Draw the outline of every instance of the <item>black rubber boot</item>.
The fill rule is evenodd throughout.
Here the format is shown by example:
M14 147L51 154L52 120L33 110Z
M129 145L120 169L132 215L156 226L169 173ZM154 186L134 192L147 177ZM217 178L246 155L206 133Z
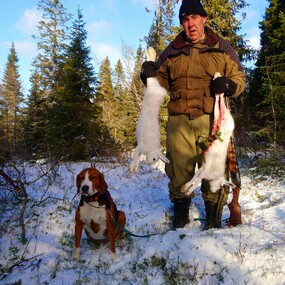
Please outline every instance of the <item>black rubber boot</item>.
M191 199L186 198L184 199L175 200L174 203L174 210L173 227L176 228L182 228L187 224L190 222L189 217L189 208L191 203Z
M221 228L221 223L222 209L223 207L221 206L219 207L218 203L216 204L206 201L205 200L206 216L206 223L204 229L205 230L207 230L213 228Z

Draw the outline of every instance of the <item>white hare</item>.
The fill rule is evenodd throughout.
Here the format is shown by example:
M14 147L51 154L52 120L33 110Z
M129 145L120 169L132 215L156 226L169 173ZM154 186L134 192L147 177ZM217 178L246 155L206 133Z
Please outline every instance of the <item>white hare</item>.
M226 180L224 176L226 165L227 153L228 147L234 128L234 120L230 112L225 103L225 99L223 93L215 95L214 120L212 130L212 135L218 130L221 134L221 139L215 139L204 154L204 160L201 167L198 169L192 179L181 187L181 192L187 194L185 195L190 195L203 179L208 180L210 187L211 192L216 193L222 186L227 185L234 188L236 186L232 183ZM214 79L221 76L220 73L215 73Z
M152 164L156 162L160 159L167 164L170 161L161 153L160 146L160 138L159 117L159 113L160 107L162 103L168 92L165 88L161 87L156 77L151 77L147 79L147 86L144 93L142 108L140 117L137 124L136 130L137 146L134 153L132 160L129 166L129 170L132 172L137 172L140 159L142 154L146 156L146 163ZM147 61L155 61L156 57L156 51L151 47L149 47L146 52L146 57Z

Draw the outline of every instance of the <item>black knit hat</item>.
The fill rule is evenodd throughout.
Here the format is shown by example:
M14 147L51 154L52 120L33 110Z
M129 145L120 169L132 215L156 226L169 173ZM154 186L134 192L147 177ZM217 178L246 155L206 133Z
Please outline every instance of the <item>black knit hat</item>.
M193 14L204 16L207 16L207 14L199 0L183 0L179 11L179 18L181 25L184 17L188 15Z

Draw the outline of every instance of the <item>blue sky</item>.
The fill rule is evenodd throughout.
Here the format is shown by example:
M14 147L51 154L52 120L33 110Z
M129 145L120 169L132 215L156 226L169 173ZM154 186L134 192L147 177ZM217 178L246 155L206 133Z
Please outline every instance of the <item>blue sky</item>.
M75 15L79 6L82 11L88 33L88 37L87 44L91 47L92 53L92 57L100 61L108 56L113 63L122 58L121 53L123 44L128 46L136 50L144 36L148 34L149 29L152 22L154 7L158 0L61 0L67 11ZM5 65L6 65L12 42L14 42L19 59L19 69L24 93L28 93L31 64L37 53L36 43L31 36L37 34L37 22L40 16L40 12L37 9L38 0L9 0L1 2L0 17L0 28L1 32L0 41L0 78L2 78ZM251 4L245 11L247 16L242 25L242 34L247 34L246 37L252 47L258 47L259 43L259 33L258 22L261 21L268 3L267 0L246 0ZM151 13L146 13L145 7L151 10Z

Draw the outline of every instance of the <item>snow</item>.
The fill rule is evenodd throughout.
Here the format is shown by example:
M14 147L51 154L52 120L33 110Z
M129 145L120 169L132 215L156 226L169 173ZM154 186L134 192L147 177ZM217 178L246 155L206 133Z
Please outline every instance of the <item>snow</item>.
M171 230L172 206L168 196L168 180L164 171L164 166L161 161L152 167L141 162L138 173L129 173L127 164L96 164L96 168L103 172L111 194L119 209L125 211L127 218L126 230L137 235L151 235L147 237L126 237L116 245L117 258L114 262L109 253L108 244L101 244L95 247L89 244L84 234L81 243L81 257L79 261L73 260L74 214L80 198L76 195L75 176L83 169L90 166L90 163L78 163L62 165L58 168L55 180L40 179L28 187L29 196L34 199L48 198L37 207L29 208L27 212L26 223L28 242L24 247L19 241L20 228L11 208L1 211L0 250L0 284L13 284L20 280L22 285L47 284L51 285L58 284L70 285L89 284L135 285L146 284L156 285L169 284L185 284L214 285L218 284L235 285L246 284L250 285L285 284L285 186L284 181L267 177L254 177L249 175L247 169L242 170L242 188L240 196L243 224L233 228L228 228L223 221L223 228L203 231L203 220L206 211L198 187L195 191L196 195L190 207L190 222L184 229ZM26 176L33 180L41 168L36 165L26 165ZM3 275L4 268L12 266L23 253L26 260L7 274ZM230 217L228 208L224 207L222 220Z

